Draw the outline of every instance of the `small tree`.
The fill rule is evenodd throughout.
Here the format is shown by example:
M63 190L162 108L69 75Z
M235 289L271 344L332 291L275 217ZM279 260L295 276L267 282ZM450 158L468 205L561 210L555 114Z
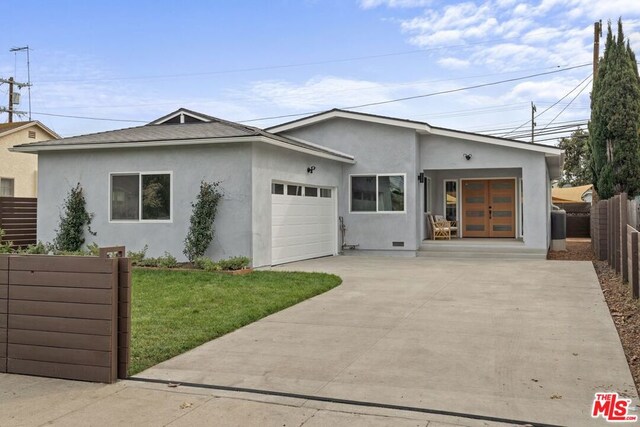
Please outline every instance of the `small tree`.
M183 252L190 262L194 262L198 258L204 255L214 237L214 222L219 202L222 197L222 193L219 187L219 182L210 183L202 181L200 185L200 190L195 203L191 203L193 210L191 217L189 230L185 239L185 247Z
M54 241L54 246L58 251L73 252L80 250L85 241L84 235L85 227L90 234L97 235L90 228L93 215L88 213L86 209L86 203L80 183L70 190L67 197L64 202L64 212L60 217L60 221Z
M562 175L558 185L562 186L578 186L590 184L592 182L591 171L589 163L589 153L588 134L580 128L572 133L570 137L564 137L559 140L559 148L565 150L565 158Z

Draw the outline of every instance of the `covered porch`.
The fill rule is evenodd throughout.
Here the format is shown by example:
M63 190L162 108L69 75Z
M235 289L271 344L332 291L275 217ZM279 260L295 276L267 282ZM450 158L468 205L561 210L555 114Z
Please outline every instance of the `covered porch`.
M523 184L521 168L498 169L424 170L422 206L422 241L455 240L465 240L471 245L485 245L495 239L503 241L523 242Z

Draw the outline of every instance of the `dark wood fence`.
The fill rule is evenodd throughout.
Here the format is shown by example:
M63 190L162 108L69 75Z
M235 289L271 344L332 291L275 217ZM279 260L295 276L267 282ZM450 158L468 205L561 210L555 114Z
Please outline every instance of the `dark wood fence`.
M566 233L567 237L588 238L592 235L590 234L591 210L591 203L556 203L557 206L566 211Z
M4 241L9 241L13 242L13 248L21 247L36 243L37 215L37 198L0 197L0 228L5 231Z
M123 258L109 258L105 256L100 257L53 256L41 255L0 255L0 372L12 373L110 383L119 378L126 378L129 360L131 271L130 260Z
M638 267L639 261L638 230L630 224L638 224L636 203L628 201L626 194L623 193L610 199L600 201L591 208L592 224L592 245L597 259L606 260L611 268L621 275L623 279L631 284L633 297L637 299L640 293L639 272Z

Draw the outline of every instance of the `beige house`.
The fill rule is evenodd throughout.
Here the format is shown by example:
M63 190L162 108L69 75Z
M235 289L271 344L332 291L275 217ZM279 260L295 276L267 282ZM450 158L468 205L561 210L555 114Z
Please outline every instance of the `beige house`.
M0 123L0 197L37 197L37 156L9 151L11 147L21 144L60 138L57 134L38 121L29 121L25 122Z

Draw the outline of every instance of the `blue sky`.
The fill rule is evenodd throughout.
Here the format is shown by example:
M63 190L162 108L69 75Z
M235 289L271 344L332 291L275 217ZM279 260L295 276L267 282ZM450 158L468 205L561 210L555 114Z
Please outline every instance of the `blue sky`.
M533 1L499 0L452 2L433 0L339 0L201 1L179 2L157 1L21 1L21 13L15 15L0 47L0 76L26 80L25 56L8 52L12 46L31 46L32 116L65 136L140 125L182 106L234 121L310 112L388 100L523 76L591 62L594 21L622 18L633 48L640 49L640 2L636 0L537 0ZM583 87L578 84L590 75L590 66L574 70L475 90L368 107L356 110L426 121L436 125L474 131L514 128L530 118L530 101L537 103L539 113L578 86L565 100L537 119L539 129L552 120ZM588 118L589 85L554 122L577 121ZM131 120L127 122L89 120L48 116L39 113ZM249 122L264 127L288 120L275 119ZM1 85L0 97L6 98L7 85ZM20 109L27 109L25 89Z

